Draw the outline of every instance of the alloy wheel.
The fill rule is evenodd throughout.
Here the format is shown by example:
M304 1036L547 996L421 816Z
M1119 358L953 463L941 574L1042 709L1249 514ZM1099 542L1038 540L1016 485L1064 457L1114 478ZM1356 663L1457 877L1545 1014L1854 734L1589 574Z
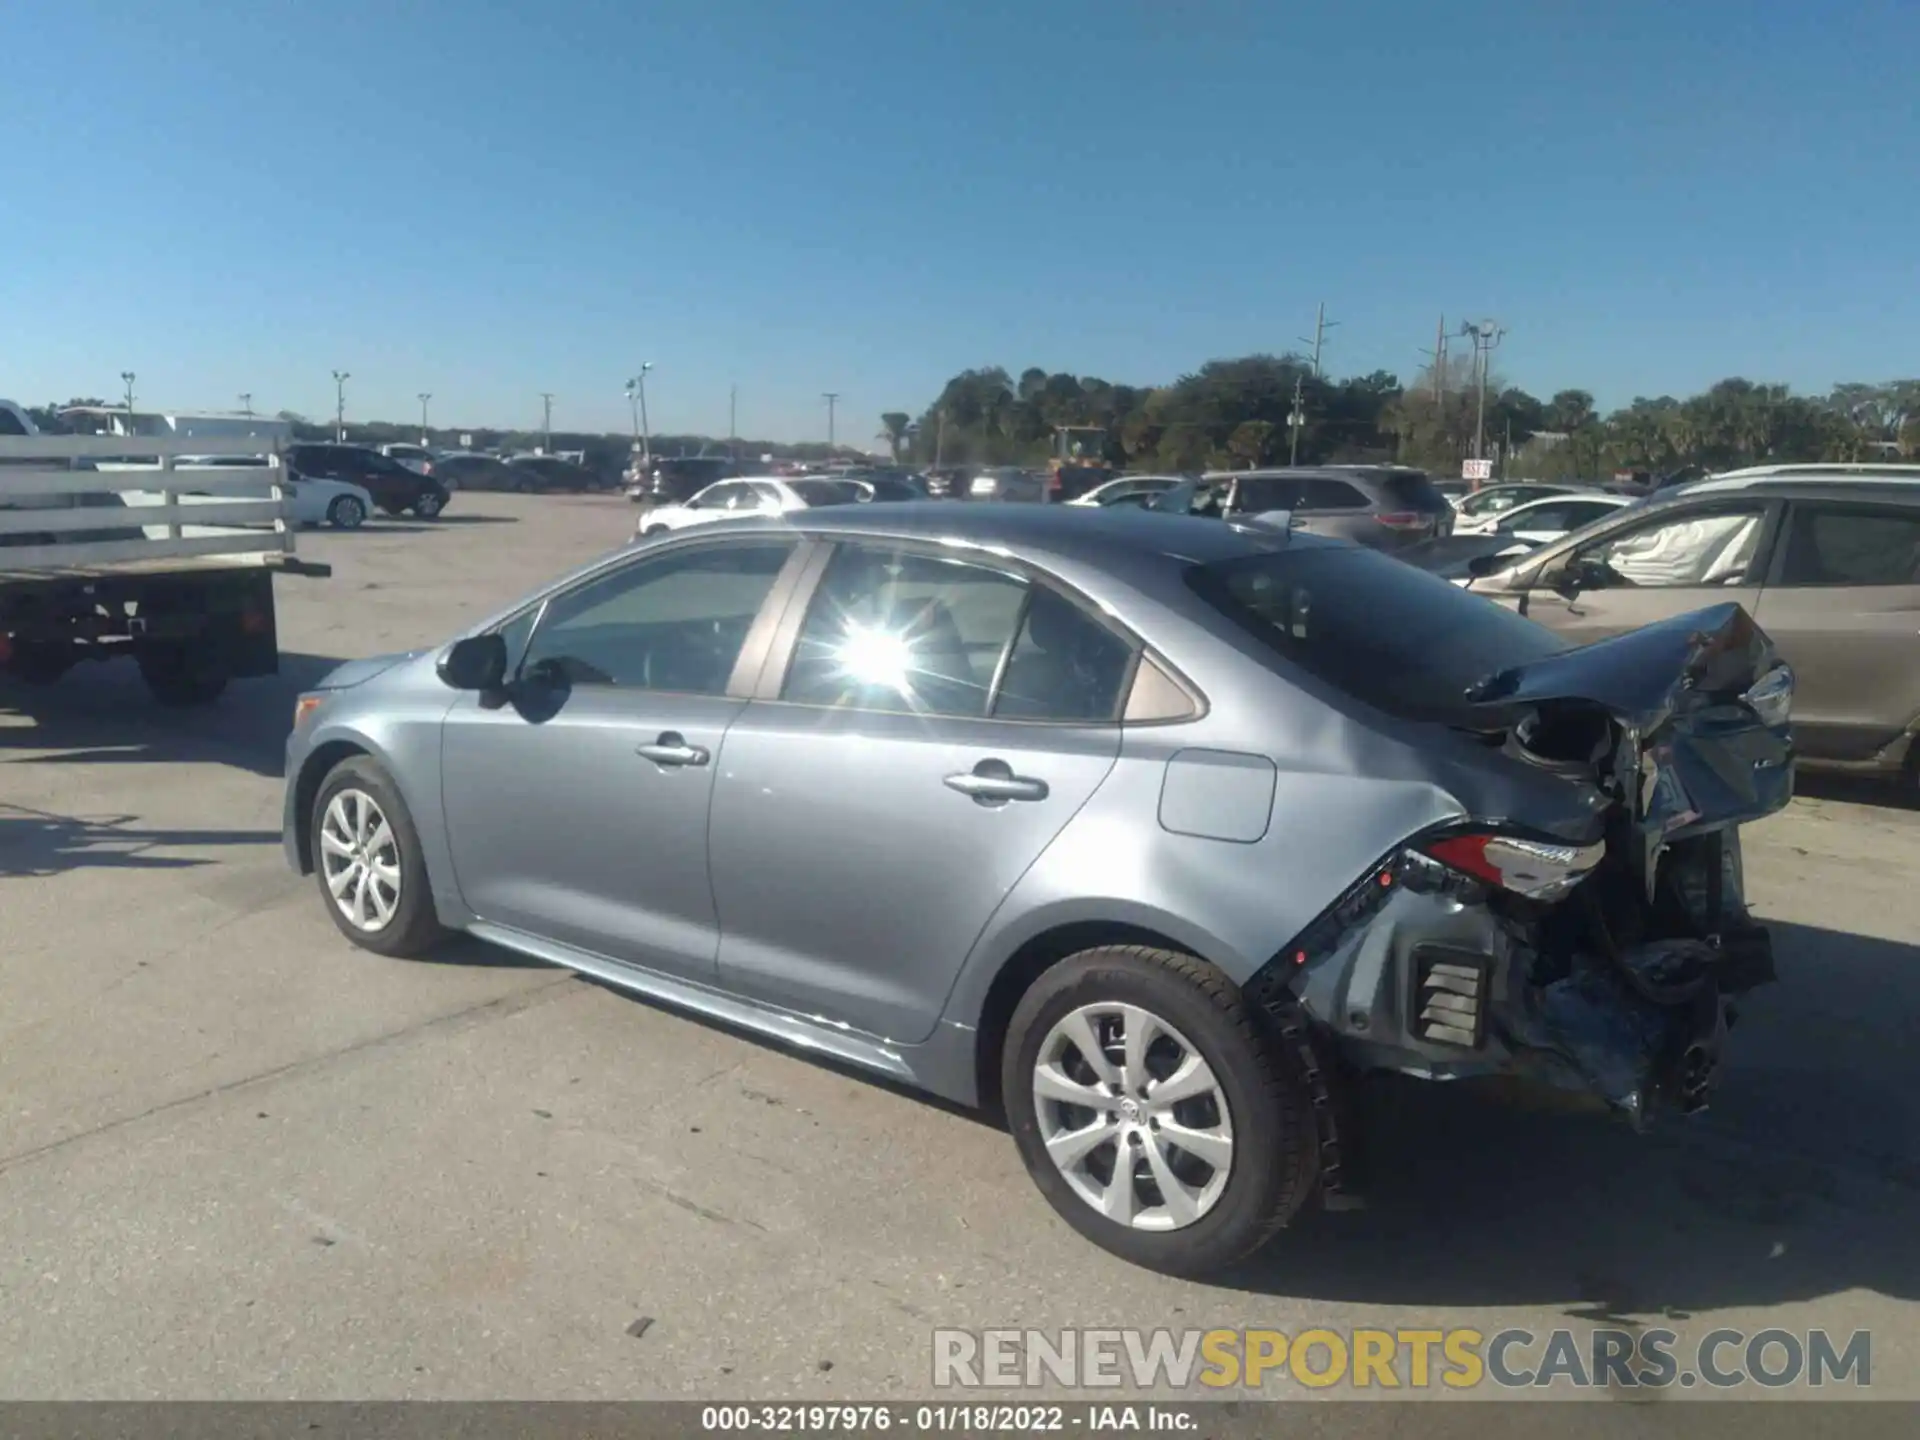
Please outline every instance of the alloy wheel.
M379 931L391 922L400 902L402 881L401 860L395 832L376 800L362 789L343 789L332 797L324 813L320 833L321 862L328 890L341 915L357 929L369 932Z
M1046 1151L1075 1194L1109 1220L1142 1231L1180 1230L1201 1220L1217 1204L1230 1176L1234 1150L1232 1121L1222 1084L1196 1046L1169 1023L1137 1005L1115 1002L1084 1005L1052 1026L1040 1048L1032 1076L1035 1110Z

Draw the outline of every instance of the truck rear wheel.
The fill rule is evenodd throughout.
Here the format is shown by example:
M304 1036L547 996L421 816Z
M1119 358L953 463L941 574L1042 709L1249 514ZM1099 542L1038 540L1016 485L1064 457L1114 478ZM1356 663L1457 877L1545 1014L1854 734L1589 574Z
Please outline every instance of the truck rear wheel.
M211 646L175 643L147 647L139 652L137 659L142 677L157 703L171 707L188 707L210 704L223 693L229 678L229 668L223 656Z

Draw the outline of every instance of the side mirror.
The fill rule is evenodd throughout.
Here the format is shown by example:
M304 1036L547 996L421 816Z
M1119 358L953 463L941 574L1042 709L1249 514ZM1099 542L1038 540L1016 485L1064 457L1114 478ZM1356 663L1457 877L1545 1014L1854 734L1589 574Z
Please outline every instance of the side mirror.
M455 690L486 692L499 690L504 684L508 659L505 642L500 635L493 633L465 638L455 643L439 660L437 672L442 681Z
M1608 584L1608 570L1603 564L1590 558L1575 558L1546 578L1551 589L1570 600L1582 591L1603 588Z
M1504 568L1509 561L1507 557L1497 554L1482 554L1472 558L1467 565L1467 572L1470 577L1477 579L1491 575Z

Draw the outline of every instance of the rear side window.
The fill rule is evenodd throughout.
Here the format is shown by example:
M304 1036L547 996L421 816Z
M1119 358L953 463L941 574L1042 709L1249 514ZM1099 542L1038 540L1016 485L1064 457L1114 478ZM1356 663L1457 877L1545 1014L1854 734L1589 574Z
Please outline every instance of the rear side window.
M800 479L789 482L790 486L809 507L850 503L858 499L859 491L852 485L841 481Z
M1452 583L1367 548L1300 548L1192 568L1188 582L1201 597L1295 665L1383 712L1408 718L1443 719L1458 713L1468 689L1499 671L1569 648L1566 642L1547 629Z
M22 423L10 410L0 409L0 435L15 436L25 436L28 432Z
M1344 481L1327 479L1310 479L1300 482L1300 508L1311 510L1365 510L1370 508L1368 497L1354 486Z
M1920 510L1886 507L1839 507L1794 505L1779 583L1788 586L1903 586L1920 584Z
M1133 646L1056 591L1040 586L1033 589L1022 625L998 686L991 712L994 718L1062 722L1115 723L1132 658Z

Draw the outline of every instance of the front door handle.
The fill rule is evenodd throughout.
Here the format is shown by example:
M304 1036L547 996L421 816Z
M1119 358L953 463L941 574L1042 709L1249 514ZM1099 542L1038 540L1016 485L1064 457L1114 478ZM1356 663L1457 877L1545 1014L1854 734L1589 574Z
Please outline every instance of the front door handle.
M946 776L943 783L949 788L973 798L979 803L990 805L1012 800L1033 801L1045 800L1049 794L1049 788L1044 780L1016 775L1005 761L983 760L971 771Z
M636 746L636 754L663 766L701 766L709 763L710 753L705 747L689 745L678 732L667 731L661 734L655 742Z

